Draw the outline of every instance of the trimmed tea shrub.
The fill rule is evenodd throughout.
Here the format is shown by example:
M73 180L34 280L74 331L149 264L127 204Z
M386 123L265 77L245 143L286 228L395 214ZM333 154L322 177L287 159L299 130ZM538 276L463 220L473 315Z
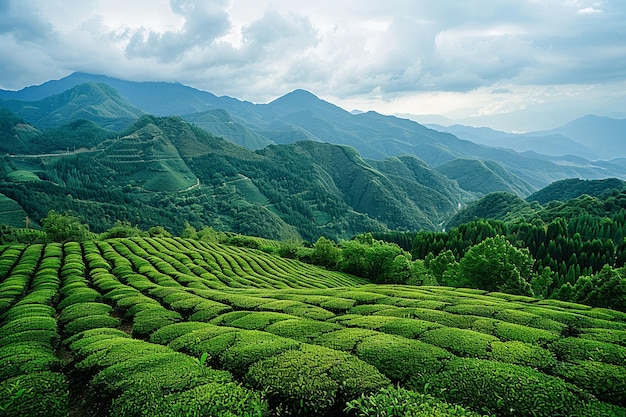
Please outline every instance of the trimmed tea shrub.
M429 330L420 336L420 340L445 349L457 355L469 357L486 358L490 357L490 343L500 341L497 337L470 330L445 327Z
M133 336L140 337L145 337L154 331L167 325L175 323L182 320L182 316L178 313L164 308L155 306L138 312L134 317L133 321L132 330Z
M8 416L31 417L66 417L68 412L69 386L64 374L46 371L26 374L7 379L0 383L0 397L6 408L4 415ZM24 390L21 395L17 395L20 390Z
M378 333L361 341L356 347L356 355L364 361L374 366L382 373L393 381L404 382L417 375L423 376L438 372L443 366L443 361L453 356L445 350L435 346L415 340L411 340L396 336Z
M114 309L107 304L92 302L84 302L70 305L62 310L58 320L65 323L87 316L102 315L107 315ZM110 327L109 325L104 327Z
M288 338L302 342L308 342L324 334L332 331L341 329L340 325L333 323L311 320L297 318L293 319L283 320L275 323L265 328L265 331L276 335Z
M531 416L576 415L584 406L585 397L580 390L556 377L546 375L527 367L471 358L456 358L447 362L441 372L411 380L408 386L417 390L427 389L432 394L451 402L461 404L473 409L500 416Z
M503 342L497 341L490 343L491 351L490 355L492 359L501 362L526 366L543 370L550 370L557 362L553 354L548 350L539 346L517 341L511 341Z
M66 324L63 329L65 333L71 335L92 329L101 328L113 328L117 327L121 324L120 320L105 314L98 315L92 315L78 318Z
M562 338L550 344L548 347L560 360L571 362L585 360L597 361L617 365L626 365L626 347L604 342L586 339L568 337L570 338Z
M626 404L626 368L623 363L622 366L587 360L573 364L569 363L560 363L554 370L555 374L593 394L602 401L618 405L622 405Z
M389 385L390 381L371 366L351 355L343 352L339 352L319 346L304 345L298 350L289 350L279 355L257 362L251 366L245 377L245 382L252 387L266 392L270 403L276 408L279 415L292 415L325 416L343 408L346 402L363 394L371 393Z
M313 344L324 346L332 349L350 352L353 351L358 343L367 338L380 334L380 333L369 329L353 328L345 328L330 332L325 333L313 340Z
M458 405L451 405L441 401L429 395L419 393L399 387L386 387L375 393L368 395L364 395L357 399L351 401L346 404L345 411L357 417L480 417L479 414L469 411Z

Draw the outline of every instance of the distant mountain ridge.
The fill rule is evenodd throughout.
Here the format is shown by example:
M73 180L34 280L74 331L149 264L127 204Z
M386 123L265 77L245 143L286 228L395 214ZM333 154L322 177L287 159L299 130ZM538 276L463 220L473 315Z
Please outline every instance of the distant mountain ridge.
M508 173L504 176L521 180L515 185L508 181L498 181L498 191L523 192L519 187L523 182L530 193L558 180L569 178L587 178L596 179L610 177L626 178L626 167L601 161L592 164L587 160L573 162L567 158L547 157L531 153L522 154L511 150L491 147L460 139L452 134L430 129L413 121L371 112L352 114L303 90L295 90L267 104L255 104L224 96L219 98L213 94L175 83L125 81L103 76L80 73L74 73L67 77L18 91L0 91L0 98L22 99L35 98L86 82L103 82L116 89L122 99L144 112L157 115L178 115L217 135L251 149L260 149L270 144L288 144L303 140L326 142L354 147L364 158L381 160L392 156L412 155L422 160L431 168L449 163L457 159L471 159L495 163Z

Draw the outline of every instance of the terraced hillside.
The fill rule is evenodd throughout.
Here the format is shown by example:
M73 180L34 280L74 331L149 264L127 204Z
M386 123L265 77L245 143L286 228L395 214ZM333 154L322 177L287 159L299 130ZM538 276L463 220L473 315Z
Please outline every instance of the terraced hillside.
M382 286L255 250L183 239L133 238L92 242L0 247L0 415L41 416L143 416L388 415L374 406L379 396L394 393L393 384L483 413L501 416L626 416L626 344L626 314L581 305L480 291L437 287ZM419 403L410 415L466 416L478 414L438 402L438 414L418 414Z

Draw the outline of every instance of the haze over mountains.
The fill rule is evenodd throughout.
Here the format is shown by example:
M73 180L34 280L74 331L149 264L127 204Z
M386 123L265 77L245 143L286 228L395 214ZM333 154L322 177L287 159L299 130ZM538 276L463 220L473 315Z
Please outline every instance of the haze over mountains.
M228 197L229 207L240 207L219 221L238 229L252 215L263 217L275 226L274 235L298 235L310 239L332 229L334 236L345 236L367 226L376 229L438 229L467 203L491 192L505 191L523 198L553 182L568 178L600 179L609 177L626 178L626 163L622 160L599 160L626 156L620 141L625 121L589 116L549 132L520 135L461 126L430 128L410 120L373 112L351 113L304 90L295 90L267 104L255 104L225 96L221 97L180 84L154 82L136 83L98 75L75 73L65 78L16 91L0 91L1 118L0 151L9 154L35 154L86 148L94 152L75 156L80 162L75 175L91 178L79 186L88 188L94 174L86 168L89 164L103 165L111 172L106 182L97 185L121 187L129 184L146 192L182 192L213 183L212 194L218 184L234 184L234 194ZM37 177L37 166L24 162L21 168L14 159L4 166L5 176L24 170ZM71 182L54 162L42 168L68 186ZM191 221L207 221L200 215L190 215ZM589 140L595 135L603 138L596 143ZM160 119L145 115L178 117ZM308 220L316 225L304 227Z

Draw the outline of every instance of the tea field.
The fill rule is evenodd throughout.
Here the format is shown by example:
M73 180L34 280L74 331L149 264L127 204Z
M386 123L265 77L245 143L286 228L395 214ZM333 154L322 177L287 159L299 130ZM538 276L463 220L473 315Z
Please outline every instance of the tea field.
M563 302L466 289L381 285L252 249L178 238L126 238L79 243L0 246L0 415L11 416L435 416L624 416L626 401L626 313Z

